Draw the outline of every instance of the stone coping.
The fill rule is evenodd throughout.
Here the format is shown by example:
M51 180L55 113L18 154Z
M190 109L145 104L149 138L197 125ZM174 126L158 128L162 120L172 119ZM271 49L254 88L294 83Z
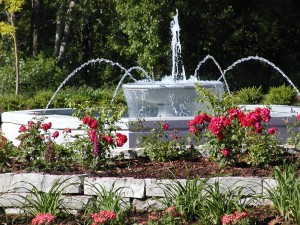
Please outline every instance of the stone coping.
M137 179L130 177L116 178L118 177L94 177L88 174L70 175L53 175L41 173L4 173L0 175L0 208L3 207L7 213L14 213L21 208L23 199L19 196L29 196L33 184L39 191L48 192L55 181L68 179L63 184L67 187L62 191L65 207L73 211L82 210L89 201L93 199L97 192L97 188L102 187L107 191L111 190L118 191L123 197L124 201L130 204L138 210L147 210L153 208L162 207L161 202L156 200L164 197L163 185L172 185L178 182L185 186L186 179L180 179L176 180L172 179L165 179L161 180L148 178L142 179ZM276 186L276 180L265 177L214 177L207 180L207 184L213 184L218 181L222 190L243 187L242 195L249 197L256 195L265 196L268 188ZM261 199L257 204L267 204L269 203ZM200 180L205 178L198 178Z

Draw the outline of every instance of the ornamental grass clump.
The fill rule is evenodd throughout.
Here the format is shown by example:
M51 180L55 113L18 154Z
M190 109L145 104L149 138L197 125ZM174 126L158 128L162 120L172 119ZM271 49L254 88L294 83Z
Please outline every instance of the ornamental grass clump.
M76 184L68 182L71 178L67 178L65 179L57 179L47 192L41 191L39 188L32 184L27 182L20 182L20 187L17 189L25 189L25 192L28 192L30 194L25 196L20 194L19 197L23 200L16 200L22 203L21 207L25 212L27 214L34 217L33 221L36 221L39 225L38 221L42 221L49 220L53 221L54 218L59 216L64 217L68 215L68 211L64 206L62 195L63 191L67 188ZM29 186L28 188L25 186Z
M93 221L93 225L104 224L111 224L109 225L117 224L125 224L126 215L129 209L129 205L124 202L124 192L122 192L123 188L115 188L115 182L108 191L104 186L96 184L88 183L87 184L88 189L93 193L94 198L90 201L89 201L85 207L84 216L86 222L90 222Z
M164 192L164 196L163 204L169 208L172 207L172 209L176 214L177 222L179 221L183 224L186 222L193 222L200 221L200 225L221 225L224 215L231 214L237 211L241 212L246 210L251 202L251 198L247 198L243 193L245 186L229 187L220 185L219 181L215 181L214 183L210 183L208 179L186 179L185 183L177 180L171 183L161 183L160 186Z
M272 206L277 210L282 218L289 224L300 224L300 179L297 173L297 165L293 165L284 163L282 169L275 167L273 177L275 178L276 184L266 188L267 192L266 198L272 202Z

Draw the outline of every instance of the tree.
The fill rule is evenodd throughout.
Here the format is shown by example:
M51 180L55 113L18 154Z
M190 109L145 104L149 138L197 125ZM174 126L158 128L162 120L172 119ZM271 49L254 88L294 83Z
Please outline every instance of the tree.
M15 23L15 15L16 13L21 11L23 6L25 2L24 0L0 0L0 4L4 3L4 6L9 18L10 24L4 22L0 22L0 34L5 35L10 35L13 37L14 45L15 62L16 82L16 87L15 92L17 96L19 93L19 63L18 44L17 35Z
M43 21L42 19L43 9L43 0L32 0L32 16L31 20L32 38L32 52L34 57L37 56L39 49L40 37L40 33L41 25Z

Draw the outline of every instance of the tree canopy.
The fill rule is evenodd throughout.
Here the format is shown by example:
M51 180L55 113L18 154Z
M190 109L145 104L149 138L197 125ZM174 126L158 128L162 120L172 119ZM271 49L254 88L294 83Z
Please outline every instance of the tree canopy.
M56 88L59 83L76 68L89 60L97 58L105 58L119 63L126 68L138 65L142 67L156 79L171 73L171 40L170 23L178 8L181 33L182 57L187 73L192 75L198 63L208 54L212 55L224 70L238 59L251 55L265 58L272 62L283 71L298 87L300 83L300 15L298 11L300 7L300 2L293 0L280 1L276 0L264 1L252 0L248 1L202 0L139 0L87 0L83 1L71 0L25 0L24 5L15 4L16 8L23 7L22 11L15 13L20 61L20 85L22 91L26 91L33 85L32 89L37 88ZM261 86L265 89L270 86L279 86L287 81L269 65L260 62L250 61L237 66L226 75L230 87L233 91L246 86ZM95 87L106 85L116 84L124 72L108 64L102 63L88 65L69 81L69 85L84 84ZM3 84L8 79L14 79L11 74L16 72L11 68L13 63L12 50L9 46L13 46L10 39L4 36L0 36L0 45L2 49L0 56L1 63L0 68L0 92L11 92L10 82ZM7 0L0 0L0 30L2 34L15 31L5 25L10 23L9 14L12 10L7 7ZM200 79L219 79L220 73L215 65L211 61L204 64L199 73ZM139 79L142 74L133 74ZM45 66L41 68L41 60Z

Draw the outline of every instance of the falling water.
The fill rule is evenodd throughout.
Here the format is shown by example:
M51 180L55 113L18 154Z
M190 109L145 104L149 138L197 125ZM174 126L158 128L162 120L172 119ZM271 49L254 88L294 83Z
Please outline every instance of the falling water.
M257 56L249 56L245 58L242 58L236 61L221 73L223 75L217 80L219 81L222 77L225 78L226 73L232 69L237 65L241 63L253 60L257 60L261 62L263 62L269 65L281 74L288 82L294 89L296 92L298 96L300 96L300 92L299 91L292 81L290 80L288 76L284 74L282 70L275 65L275 64L264 58Z
M98 59L93 59L83 64L79 67L75 69L72 73L70 73L60 85L54 93L46 106L44 110L44 114L49 107L55 97L62 87L67 83L69 79L75 75L75 74L88 65L98 63L104 62L113 65L111 66L116 66L120 68L122 70L127 71L123 77L125 78L125 76L129 76L132 80L137 81L130 73L131 70L132 72L132 69L138 69L135 67L133 67L129 70L128 70L118 63L114 62L111 60L106 59L102 58L96 58ZM138 67L143 73L145 75L147 79L151 79L148 75L142 68Z
M230 92L229 88L226 78L225 80L225 75L223 71L222 70L222 69L219 64L215 59L213 56L209 55L207 55L203 60L199 62L197 67L196 68L194 73L194 77L197 77L197 74L200 69L200 68L207 60L211 59L217 67L219 70L221 74L221 79L222 77L226 86L226 88L229 94ZM219 78L218 82L220 80Z
M148 75L148 74L142 67L136 66L134 67L129 68L131 69L126 70L124 74L121 78L115 90L115 91L111 100L111 104L113 102L123 82L126 77L127 76L129 75L130 77L130 72L134 70L141 70L142 72L146 77L148 82L153 82L152 78Z

